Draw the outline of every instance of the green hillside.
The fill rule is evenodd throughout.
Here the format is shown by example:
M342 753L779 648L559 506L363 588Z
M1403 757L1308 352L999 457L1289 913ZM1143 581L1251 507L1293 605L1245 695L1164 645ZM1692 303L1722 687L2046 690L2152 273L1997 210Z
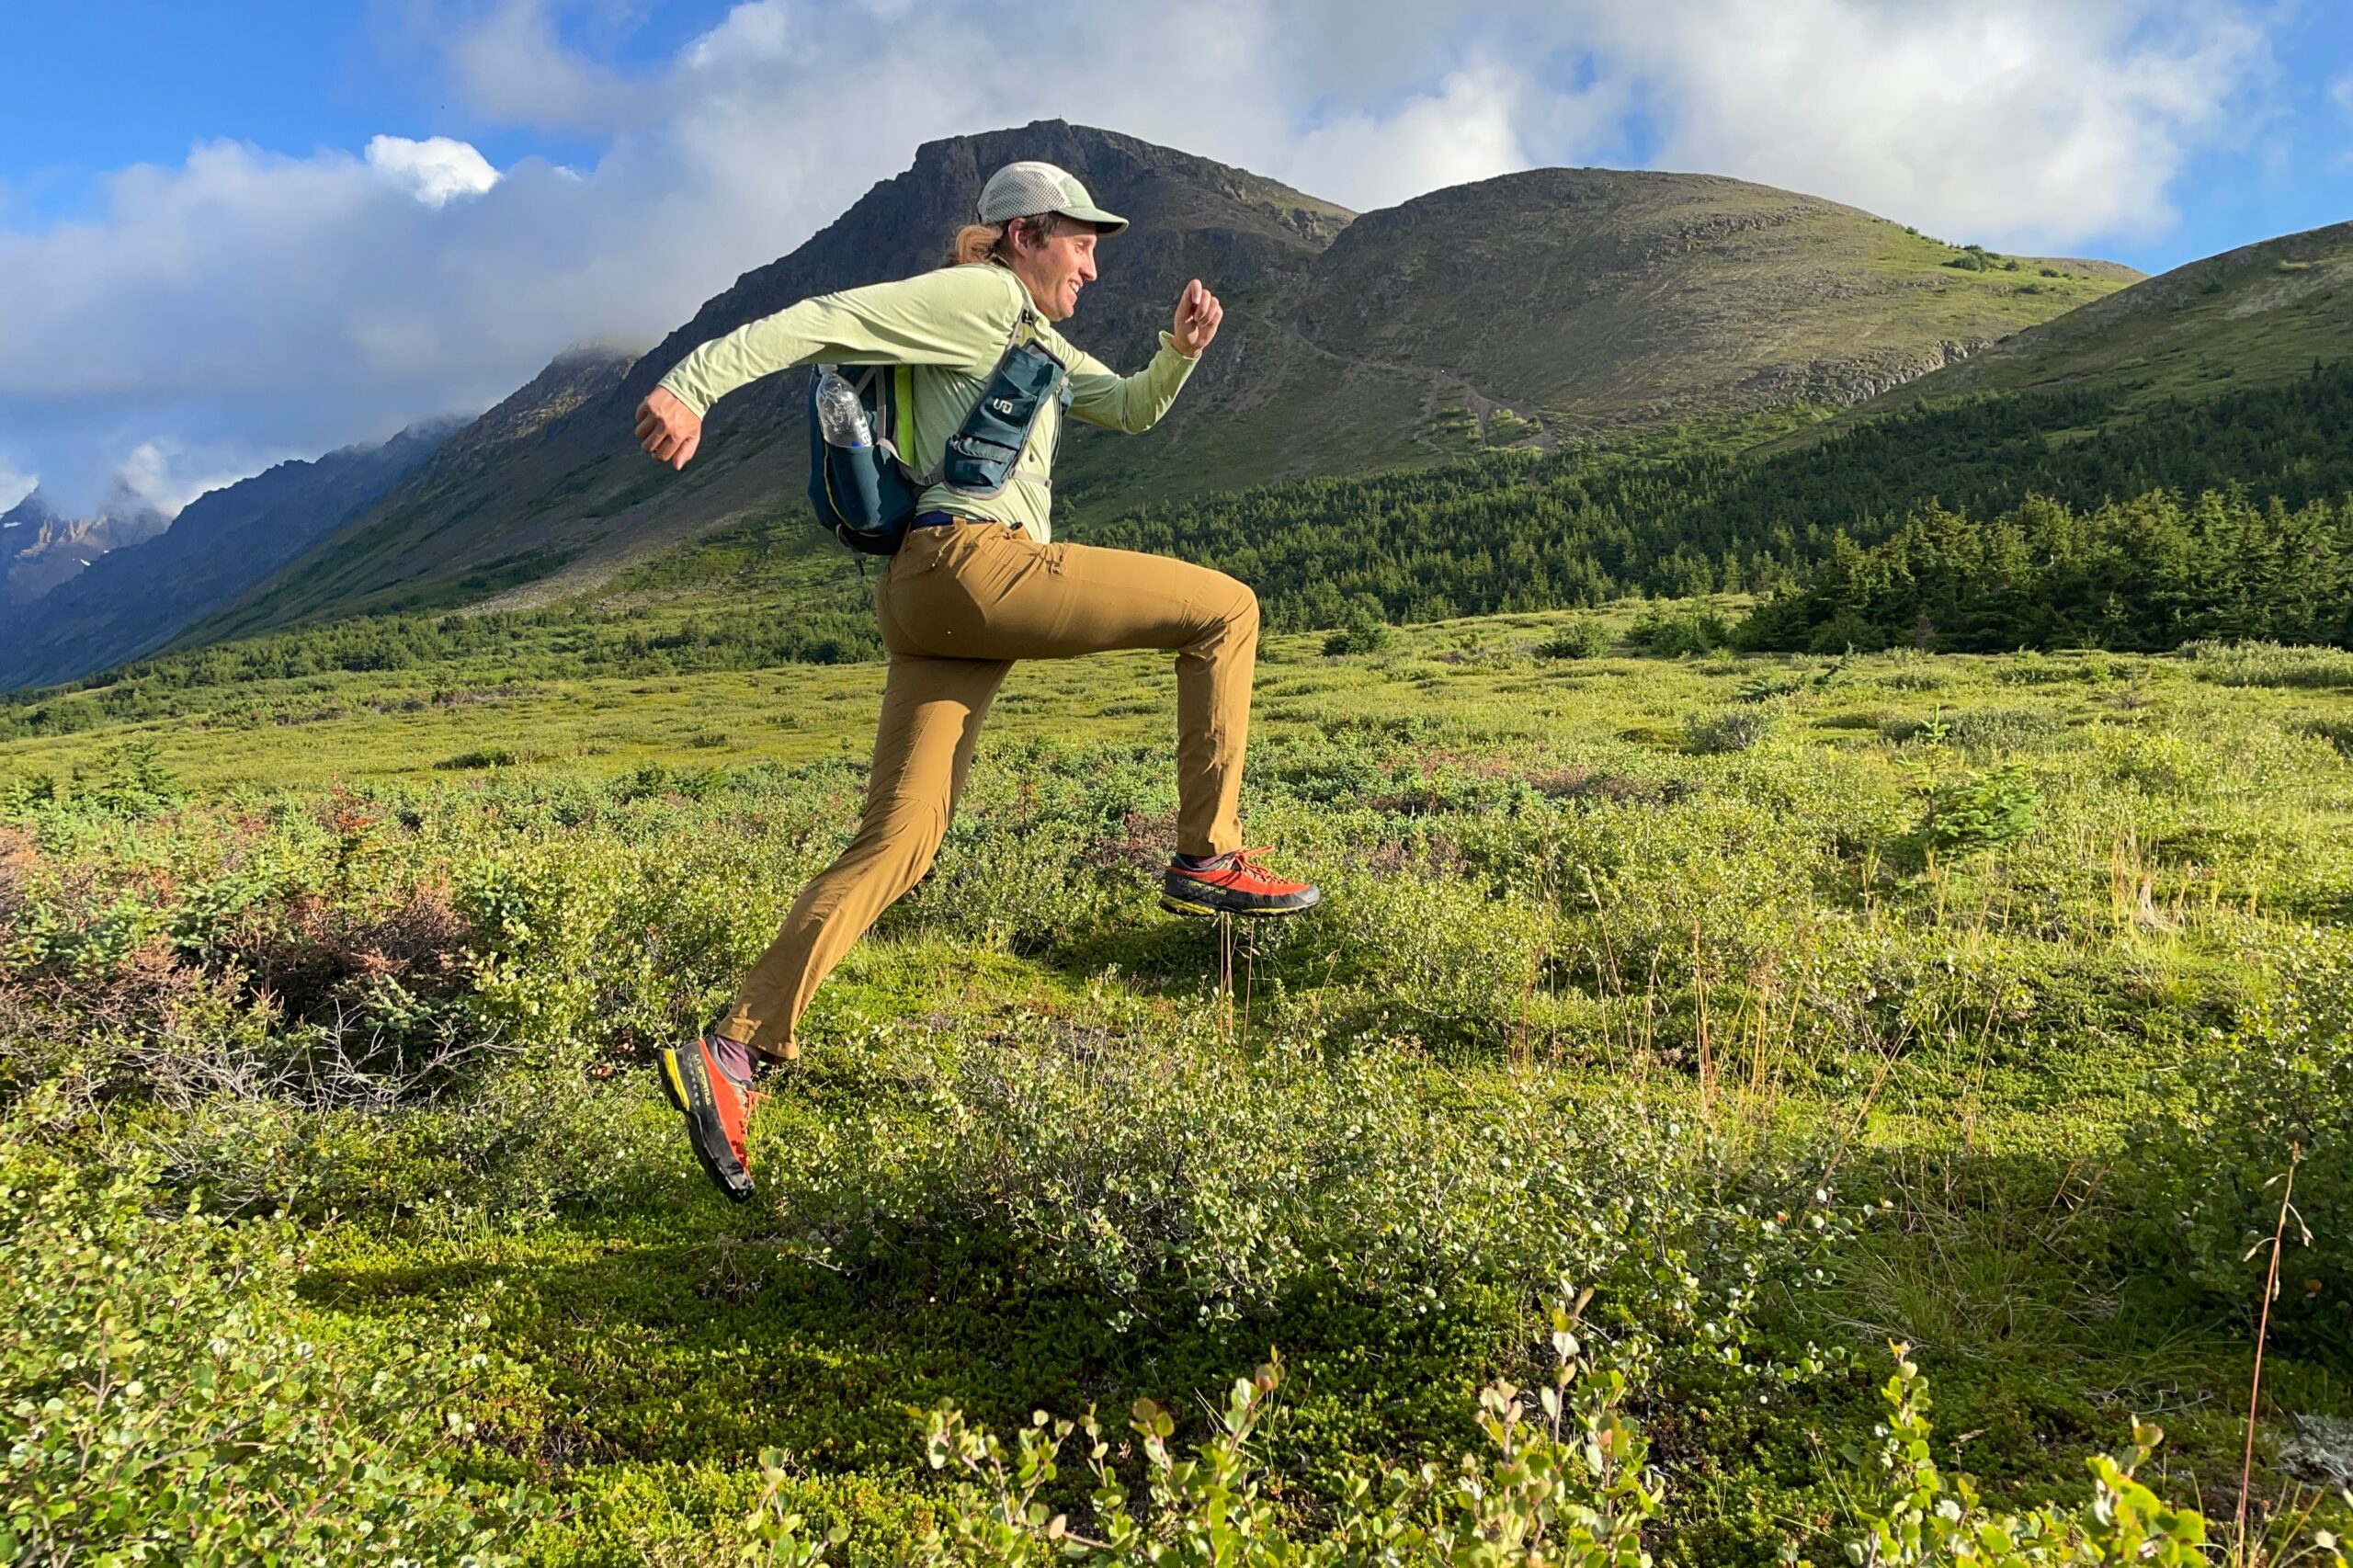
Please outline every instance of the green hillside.
M2097 392L2112 397L2124 412L2167 400L2199 400L2227 391L2273 384L2302 374L2315 364L2353 356L2353 222L2275 238L2211 256L2141 282L1994 345L1978 355L1908 384L1870 412L1972 394L2060 390ZM1860 410L1841 423L1859 423Z
M2111 292L2129 273L2103 264L1983 258L1837 203L1711 176L1549 169L1459 187L1362 217L1240 170L1109 132L1045 121L1021 130L935 142L791 255L743 278L612 384L471 474L437 469L180 640L184 647L328 616L485 603L529 607L571 597L713 528L773 510L801 492L800 377L780 376L722 403L695 464L679 476L654 468L631 446L631 408L691 346L807 295L926 268L993 166L1017 157L1045 157L1069 167L1136 225L1112 244L1070 336L1115 365L1141 361L1187 278L1215 284L1229 311L1221 340L1163 427L1140 440L1074 431L1057 467L1061 508L1072 522L1108 519L1142 504L1296 478L1432 464L1480 450L1840 405L1876 394L1962 353Z
M2113 394L2091 392L1985 397L1910 410L1796 449L1740 457L1704 442L1688 450L1641 449L1496 456L1419 472L1307 482L1194 502L1148 506L1085 535L1097 542L1184 554L1233 572L1256 585L1275 625L1333 625L1352 607L1400 620L1597 603L1630 591L1666 595L1769 590L1797 582L1844 537L1876 541L1931 502L1990 517L2038 494L2085 509L2163 489L2188 493L2234 488L2294 507L2353 494L2353 361L2282 385L2194 403L2149 403L2134 417L2115 421Z
M1294 483L1151 507L1073 534L1092 542L1176 553L1234 572L1256 586L1271 628L1330 627L1362 614L1396 621L1596 605L1626 594L1762 593L1796 587L1850 540L1871 546L1927 507L1972 526L1991 523L2037 496L2086 515L2162 490L2190 498L2211 491L2237 545L2200 571L2197 588L2120 618L2100 607L2086 616L2011 596L1961 618L2007 631L1961 633L1961 647L2096 641L2160 648L2205 634L2336 638L2346 555L2307 556L2290 573L2270 548L2269 507L2329 509L2353 490L2353 361L2273 387L2153 405L2119 420L2113 390L1978 397L1908 410L1796 449L1729 456L1716 441L1497 453L1424 469ZM64 734L136 718L301 713L303 699L270 684L367 671L429 671L455 689L564 676L646 676L880 658L867 579L794 506L756 514L558 603L489 614L408 613L352 617L160 656L0 706L0 735ZM1864 646L1912 640L1915 601L1896 595L1862 612L1874 631L1836 633ZM2163 501L2101 524L2155 551L2158 534L2142 525L2182 508ZM1771 633L1768 642L1813 646L1834 608L1792 610L1806 631Z

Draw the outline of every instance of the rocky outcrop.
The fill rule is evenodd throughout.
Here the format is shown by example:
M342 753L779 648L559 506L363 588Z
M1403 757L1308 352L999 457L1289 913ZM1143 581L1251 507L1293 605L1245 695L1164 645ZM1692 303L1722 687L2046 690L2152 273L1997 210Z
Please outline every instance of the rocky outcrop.
M74 519L59 515L38 489L0 518L0 560L6 562L6 602L21 607L41 598L109 552L153 537L167 526L162 513L119 486L106 506L92 517Z

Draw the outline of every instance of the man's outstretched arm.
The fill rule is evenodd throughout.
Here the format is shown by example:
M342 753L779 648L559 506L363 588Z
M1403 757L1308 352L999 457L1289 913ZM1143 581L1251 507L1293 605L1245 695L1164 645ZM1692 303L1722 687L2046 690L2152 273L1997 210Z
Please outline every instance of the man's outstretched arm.
M1072 415L1091 424L1135 434L1150 428L1170 407L1200 354L1215 335L1223 312L1216 297L1197 279L1190 281L1179 298L1171 330L1161 335L1161 348L1145 369L1132 376L1120 376L1092 356L1078 355L1072 372Z
M995 363L1020 310L1018 287L979 268L949 268L895 282L814 297L699 346L668 372L637 409L636 438L651 456L681 469L699 447L703 418L719 398L755 380L785 369L819 363L944 364L983 371Z

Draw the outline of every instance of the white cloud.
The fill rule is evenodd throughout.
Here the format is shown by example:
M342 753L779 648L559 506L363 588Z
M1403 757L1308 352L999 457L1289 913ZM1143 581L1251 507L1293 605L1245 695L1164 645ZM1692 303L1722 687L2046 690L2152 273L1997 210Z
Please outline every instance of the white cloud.
M528 157L501 172L462 140L379 136L363 150L289 158L233 142L201 142L176 166L138 165L113 176L100 217L0 234L0 418L25 464L97 490L138 445L172 438L189 471L214 473L386 434L415 416L495 401L565 344L600 332L656 338L742 272L790 250L932 138L1058 116L1186 148L1360 209L1536 164L1631 162L1738 175L1846 200L1947 236L2009 248L2097 249L2101 239L2163 230L2171 185L2191 152L2229 137L2270 67L2264 35L2237 0L1984 0L1963 7L1894 0L1500 0L1475 6L1408 0L1169 0L1147 8L1078 0L934 0L912 25L905 1L746 0L660 68L625 74L565 47L551 0L413 0L466 112L482 121L555 130L603 148L576 172Z
M366 163L392 184L426 206L440 207L458 196L479 196L496 185L500 175L474 147L464 142L440 136L419 140L380 134L371 139L366 148Z
M418 7L419 30L438 44L461 91L483 116L499 121L573 128L597 128L632 118L639 89L632 84L574 55L560 42L549 0L498 0L484 16L446 16L430 5Z
M117 495L145 505L168 520L175 518L185 506L204 494L235 483L258 470L247 468L190 473L184 460L187 455L174 443L145 442L132 449L114 473Z
M0 460L0 514L12 509L39 485L39 477L37 473L20 472L5 460Z
M1390 205L1434 189L1526 167L1531 162L1517 128L1518 108L1529 90L1524 80L1506 67L1487 64L1448 76L1435 94L1415 96L1385 115L1354 111L1329 119L1301 136L1287 160L1290 183L1313 193L1327 193L1359 210Z
M1881 0L1697 0L1632 12L1594 5L1594 48L1614 71L1642 80L1664 134L1659 165L1733 174L1839 199L1949 235L2020 249L2159 233L2176 219L2167 191L2192 148L2234 136L2272 65L2264 31L2235 6L2215 4L2160 6L2143 0L1981 0L1968 6L1890 5Z

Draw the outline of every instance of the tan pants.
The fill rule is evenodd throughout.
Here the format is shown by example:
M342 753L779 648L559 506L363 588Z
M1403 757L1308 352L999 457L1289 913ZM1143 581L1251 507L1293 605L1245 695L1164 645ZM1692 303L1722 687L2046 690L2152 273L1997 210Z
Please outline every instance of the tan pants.
M719 1026L722 1034L774 1058L797 1056L796 1028L818 984L882 911L926 874L944 836L986 710L1013 660L1149 648L1176 653L1179 809L1177 851L1199 856L1241 847L1238 809L1259 613L1254 592L1233 577L1175 559L1057 542L1040 546L1017 527L972 521L915 530L883 572L877 596L881 634L892 658L861 825L847 848L803 891Z

